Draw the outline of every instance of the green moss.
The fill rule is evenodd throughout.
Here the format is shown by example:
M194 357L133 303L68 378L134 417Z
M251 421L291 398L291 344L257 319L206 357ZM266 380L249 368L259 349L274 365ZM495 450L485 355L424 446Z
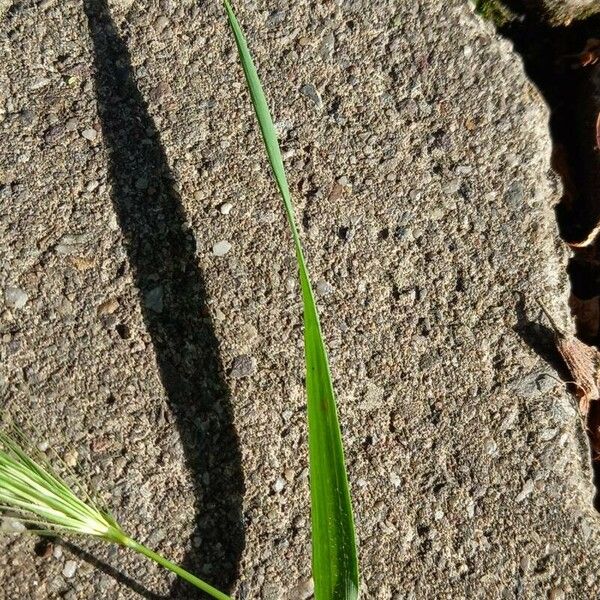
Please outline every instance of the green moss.
M476 12L485 19L493 22L497 27L501 27L505 26L515 19L516 15L499 0L474 0Z

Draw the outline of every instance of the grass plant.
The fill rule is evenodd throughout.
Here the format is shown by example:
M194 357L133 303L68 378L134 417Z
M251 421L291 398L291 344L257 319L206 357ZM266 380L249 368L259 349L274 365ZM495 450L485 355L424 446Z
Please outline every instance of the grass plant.
M312 566L316 600L353 600L358 597L359 581L354 522L335 396L317 308L294 214L294 210L277 137L266 99L243 33L229 2L225 0L224 4L236 43L251 99L256 115L275 182L282 200L292 237L298 266L304 310L304 337L309 440L312 546Z
M129 548L147 557L218 600L231 600L227 595L130 537L110 514L93 500L82 485L76 482L70 484L56 473L45 456L38 452L26 450L27 438L15 428L11 433L0 430L0 513L18 521L27 527L26 531L51 536L69 534L95 538Z

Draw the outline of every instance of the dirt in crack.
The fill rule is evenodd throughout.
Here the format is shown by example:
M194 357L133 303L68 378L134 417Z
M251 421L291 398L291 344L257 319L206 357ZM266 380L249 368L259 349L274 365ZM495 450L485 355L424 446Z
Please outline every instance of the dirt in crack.
M595 17L563 27L553 27L527 15L498 28L500 34L512 42L516 51L521 55L527 75L541 93L550 108L550 130L553 142L552 167L562 179L563 195L555 210L561 238L573 249L567 268L571 285L570 306L579 339L592 346L600 347L600 57L600 17ZM591 403L587 421L596 490L594 505L600 512L600 401Z

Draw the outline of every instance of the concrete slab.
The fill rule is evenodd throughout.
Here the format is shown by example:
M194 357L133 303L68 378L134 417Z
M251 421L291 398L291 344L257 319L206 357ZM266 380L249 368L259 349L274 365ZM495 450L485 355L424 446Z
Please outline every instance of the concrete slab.
M269 176L235 50L219 3L170 2L115 4L68 2L20 2L0 25L0 266L3 402L24 418L39 440L78 461L129 532L241 598L300 598L310 594L309 516L300 306L293 258L283 214ZM550 172L546 108L508 45L463 2L348 2L240 3L237 7L273 107L330 348L356 512L365 598L592 598L599 594L598 526L587 449L573 403L540 353L548 352L549 338L533 299L541 296L561 320L566 321L567 276L552 209L559 196L557 179ZM1 541L2 598L187 598L193 595L160 571L124 551L80 543L85 550L123 575L96 568L83 555L58 546L49 558L35 556L33 537Z

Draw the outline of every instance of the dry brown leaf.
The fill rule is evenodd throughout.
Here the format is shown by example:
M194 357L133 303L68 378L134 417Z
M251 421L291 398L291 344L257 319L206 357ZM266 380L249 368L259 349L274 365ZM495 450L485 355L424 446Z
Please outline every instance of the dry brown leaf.
M587 39L587 41L583 51L570 57L575 59L574 67L587 67L596 64L600 59L600 40L593 38Z
M551 315L542 302L537 300L543 311L550 322L555 334L556 345L571 374L572 382L576 385L580 411L583 416L588 414L590 402L600 399L599 381L600 369L600 353L596 348L591 347L559 328Z
M571 241L566 243L572 248L582 248L589 247L593 243L594 243L597 237L600 232L600 223L598 223L590 233L583 240L577 241Z

